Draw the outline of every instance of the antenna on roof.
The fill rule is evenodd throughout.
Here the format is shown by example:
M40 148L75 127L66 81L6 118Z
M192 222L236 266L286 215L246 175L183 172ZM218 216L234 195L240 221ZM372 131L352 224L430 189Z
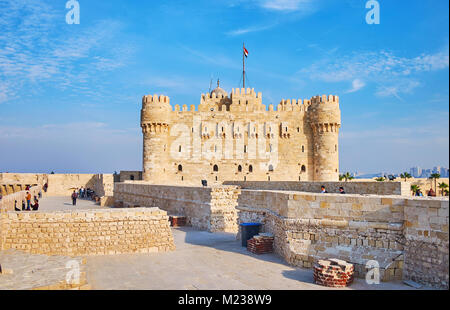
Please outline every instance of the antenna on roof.
M211 74L210 82L209 91L209 93L211 93L212 83L213 78Z

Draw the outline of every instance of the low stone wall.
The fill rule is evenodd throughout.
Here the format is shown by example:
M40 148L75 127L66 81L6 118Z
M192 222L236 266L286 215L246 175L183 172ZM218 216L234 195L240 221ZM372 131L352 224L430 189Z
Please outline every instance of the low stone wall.
M200 187L188 187L153 185L142 182L116 183L114 199L119 206L132 207L160 207L172 215L185 215L191 225L202 230L231 232L239 234L239 224L243 222L262 222L262 231L274 234L274 250L291 265L312 268L314 262L320 259L339 258L355 265L355 276L364 278L369 270L368 262L375 260L380 269L380 276L382 281L410 279L435 287L448 288L448 199L422 197L418 198L390 195L322 194L284 190L277 191L246 189L240 189L234 186Z
M404 243L405 264L404 269L405 277L421 283L426 283L436 287L449 288L449 210L448 199L446 202L438 201L432 201L410 200L405 210L405 218Z
M51 212L47 213L35 212L12 212L2 213L0 221L1 226L0 250L16 249L30 253L52 255L98 255L132 253L145 253L174 250L175 248L169 224L167 213L157 208L140 208L131 210L92 210L68 212Z
M3 196L1 200L0 201L0 211L4 212L7 211L14 211L15 201L17 201L17 208L21 209L22 207L22 200L23 202L24 200L26 204L26 198L27 192L31 192L30 193L32 197L32 202L30 203L34 203L33 198L38 196L39 191L41 191L41 186L32 186L29 191L24 190L7 195L8 196Z
M51 174L47 176L48 178L48 190L46 195L51 196L70 196L74 189L78 189L82 187L87 188L94 190L97 195L101 197L104 196L113 196L114 182L114 176L111 174Z
M154 185L142 183L116 183L114 191L114 199L116 206L125 207L157 207L168 212L171 215L175 215L186 216L188 224L198 229L212 231L236 232L237 228L237 212L235 208L239 191L238 187L232 186L208 187L188 187L174 186Z
M74 189L78 189L82 187L86 188L90 188L95 191L97 195L101 197L104 196L113 197L114 181L114 174L31 174L9 173L0 173L0 194L7 195L24 190L26 185L30 185L43 186L46 182L48 185L48 191L43 195L52 196L70 196Z
M364 278L367 272L366 265L371 259L377 261L380 268L380 276L383 281L406 279L413 279L431 286L448 288L448 200L423 198L403 198L396 196L372 196L368 197L356 195L318 194L295 192L242 190L238 200L238 222L262 222L264 231L275 235L274 250L292 265L310 268L317 259L338 258L353 263L355 267L355 276ZM425 248L420 248L416 242L416 237L425 236ZM429 251L430 237L436 245L433 251ZM406 274L403 275L404 264ZM407 218L415 220L410 222Z
M233 185L238 186L243 189L270 190L297 191L303 192L320 193L322 184L329 193L339 193L339 187L344 187L346 194L362 194L385 195L395 195L410 196L410 184L407 182L329 182L305 182L283 181L246 181L248 182L240 181L226 181L223 185Z

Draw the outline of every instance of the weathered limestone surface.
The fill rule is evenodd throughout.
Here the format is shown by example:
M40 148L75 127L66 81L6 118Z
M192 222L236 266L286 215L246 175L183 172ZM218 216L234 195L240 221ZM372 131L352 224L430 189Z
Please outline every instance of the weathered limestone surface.
M131 207L157 207L168 212L169 215L175 215L186 216L188 224L199 229L211 231L235 232L237 229L237 213L236 206L239 189L234 186L224 186L208 188L204 187L174 187L170 186L129 183L115 183L115 194L114 198L116 206Z
M434 287L448 288L448 199L416 198L405 198L397 196L370 196L327 194L316 194L296 192L242 190L238 200L239 222L256 221L263 223L263 231L275 234L275 251L293 265L311 268L316 260L334 257L348 261L355 265L355 276L364 277L367 271L366 265L369 260L375 260L379 263L381 280L385 281L396 279L412 279Z
M21 209L22 205L22 201L26 201L26 196L28 191L31 195L33 200L34 196L38 197L38 194L41 190L41 186L32 186L29 191L24 190L15 192L11 194L2 197L0 201L0 211L4 212L7 211L14 211L15 201L17 201L17 208Z
M200 186L203 178L211 184L227 180L270 181L280 180L299 181L337 181L339 175L338 138L341 121L338 96L316 96L307 100L299 99L284 99L275 107L269 104L268 111L262 101L262 94L252 89L235 89L229 94L219 87L210 93L201 95L200 104L197 112L194 105L190 109L185 105L172 107L168 96L149 95L142 98L141 123L143 135L143 180L157 184L172 184Z
M95 210L50 212L46 213L38 212L7 212L1 214L1 250L15 249L34 254L61 255L96 255L131 253L144 253L174 250L173 237L169 225L167 213L157 208L140 208L131 210Z
M297 191L306 192L319 193L323 184L329 193L339 193L339 187L344 187L346 194L362 194L385 195L395 195L410 196L410 183L406 182L359 182L355 181L351 182L306 182L284 181L249 181L245 182L241 181L225 181L223 185L233 185L241 187L242 189L275 190Z
M70 195L74 189L78 189L82 187L86 188L90 188L96 192L100 197L104 196L113 197L114 181L114 176L111 174L33 174L11 173L0 173L0 193L4 196L20 191L24 190L27 185L34 186L43 186L46 182L48 185L48 191L43 195L54 196L70 196Z
M449 288L449 204L448 200L426 202L418 200L410 200L405 210L405 221L404 238L405 260L404 273L407 278L422 283L430 284L436 287Z
M293 191L278 191L243 189L234 186L196 187L162 186L136 182L116 184L115 198L125 206L150 206L159 205L171 214L187 216L189 223L196 228L211 231L225 231L239 233L239 224L243 222L262 222L262 231L274 234L274 250L292 265L312 268L315 261L332 257L344 260L354 264L356 277L366 277L368 261L375 260L380 268L380 276L383 281L406 279L412 279L431 286L442 288L448 287L448 198L415 198L392 195L321 194Z

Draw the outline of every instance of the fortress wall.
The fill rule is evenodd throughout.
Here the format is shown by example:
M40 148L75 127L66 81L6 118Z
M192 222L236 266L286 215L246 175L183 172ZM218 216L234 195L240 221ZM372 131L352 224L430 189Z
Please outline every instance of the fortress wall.
M242 189L238 199L238 222L256 221L263 223L263 231L273 233L275 237L274 250L293 266L311 267L317 259L336 257L355 264L356 277L365 277L368 270L365 266L369 260L376 260L380 268L380 276L383 281L406 279L411 279L435 287L448 288L448 199L410 198L395 196L369 196L330 194L314 194L295 192L255 190ZM422 238L420 242L416 240Z
M104 196L113 197L114 181L114 176L111 174L32 174L10 173L0 173L0 190L2 195L5 196L20 191L25 190L26 185L37 185L42 186L46 183L48 183L48 191L43 195L52 196L70 196L74 189L78 189L82 187L86 188L90 188L96 192L100 197Z
M262 94L250 89L235 89L229 97L214 92L202 95L198 111L177 105L172 109L169 98L165 96L144 96L142 101L141 124L143 135L143 179L154 184L199 185L201 179L207 180L209 184L220 183L227 180L244 181L333 181L338 179L339 164L338 155L338 135L340 124L339 98L335 96L317 96L310 100L296 99L282 100L275 111L272 105L267 112L262 102ZM219 166L217 172L213 169L215 165ZM274 168L269 170L269 164ZM312 115L308 110L313 109Z
M305 192L319 193L323 184L329 193L338 193L341 186L344 187L347 194L363 194L386 195L395 195L410 196L410 185L406 182L294 182L284 181L280 182L276 181L267 182L261 181L250 181L246 182L236 181L225 181L224 185L233 185L241 187L243 189L253 189L276 190L298 191Z
M175 249L173 238L169 225L167 213L156 208L142 208L129 210L94 210L67 212L52 212L48 213L34 212L9 212L0 214L1 228L1 250L16 249L31 253L51 255L100 255L130 253L143 253L167 251Z
M101 175L97 174L51 174L47 176L48 178L48 190L46 195L51 196L70 196L73 190L78 189L82 187L86 188L90 188L95 191L97 195L102 196L113 196L113 189L114 179L112 174L105 174Z
M0 212L10 211L14 211L15 201L17 201L17 208L21 209L22 207L22 201L26 201L26 197L27 191L23 190L24 191L19 191L2 197L0 201ZM38 193L42 190L41 186L32 186L29 191L32 197L32 201L35 196L38 197ZM32 203L34 203L33 200Z
M119 178L119 182L124 182L130 180L132 180L133 177L135 181L142 180L142 171L120 171Z
M157 207L168 212L169 215L175 215L186 216L188 224L198 229L212 231L236 232L237 228L237 213L235 207L239 191L237 187L231 186L214 187L210 188L204 187L187 187L175 186L153 185L142 183L115 183L114 198L116 206L131 207Z
M19 192L25 189L27 185L32 186L44 185L47 181L46 175L44 174L17 173L0 173L0 195L4 196L12 194L16 192Z
M426 201L414 200L410 200L405 211L405 228L404 232L405 256L405 262L404 271L405 277L420 283L426 283L436 287L449 289L449 204L448 200L442 201L440 205L436 203L431 204Z

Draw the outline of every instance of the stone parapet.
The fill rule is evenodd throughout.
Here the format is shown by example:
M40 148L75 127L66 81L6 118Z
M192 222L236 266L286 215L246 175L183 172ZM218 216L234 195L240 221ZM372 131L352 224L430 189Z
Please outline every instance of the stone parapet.
M169 225L167 213L157 208L141 208L130 210L97 210L49 212L7 212L1 214L2 239L1 250L15 249L34 254L59 255L99 255L133 253L145 253L167 251L175 249L173 238Z

